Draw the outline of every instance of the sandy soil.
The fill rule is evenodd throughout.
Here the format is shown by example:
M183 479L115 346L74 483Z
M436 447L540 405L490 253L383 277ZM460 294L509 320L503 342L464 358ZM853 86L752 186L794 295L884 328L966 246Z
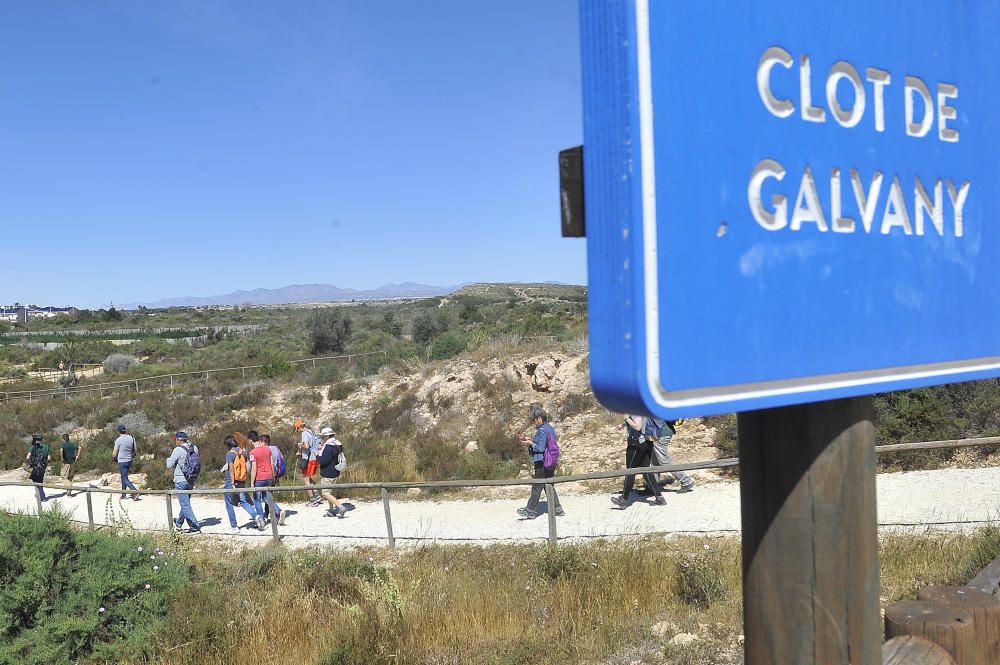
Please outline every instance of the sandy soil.
M577 541L651 534L700 534L710 536L740 533L739 487L737 482L702 480L693 492L682 494L667 490L667 506L659 507L638 499L627 511L613 509L607 493L565 493L566 516L557 519L559 540ZM884 528L907 530L968 530L1000 521L1000 468L975 468L883 474L878 477L879 524ZM519 518L515 511L526 502L527 488L520 497L459 500L401 500L391 502L394 533L398 545L409 546L430 543L542 542L548 535L547 515L529 521ZM301 503L288 505L287 523L278 529L286 546L301 547L321 544L344 548L386 544L386 523L381 501L356 501L345 519L326 517L324 508L308 508ZM165 531L167 527L165 499L159 496L121 502L116 495L93 494L95 523L126 522L138 530ZM271 529L242 528L239 535L228 535L229 524L223 504L217 499L194 497L193 507L203 526L203 534L192 538L216 537L248 545L267 543L271 536ZM32 488L0 486L0 507L6 510L34 513L37 509ZM76 521L87 523L86 499L81 495L67 497L61 490L49 490L50 500L43 504L43 510L64 509ZM243 524L249 522L246 513L237 507L237 519ZM180 512L174 500L174 515ZM8 481L14 474L3 474Z

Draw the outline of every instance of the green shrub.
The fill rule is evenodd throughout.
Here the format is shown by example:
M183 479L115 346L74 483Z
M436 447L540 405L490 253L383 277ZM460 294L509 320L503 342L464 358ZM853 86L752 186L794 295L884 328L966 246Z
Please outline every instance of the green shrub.
M307 380L308 384L313 386L328 385L335 383L341 379L342 375L341 369L333 362L328 361L319 365L309 373Z
M315 309L306 322L306 326L308 330L311 352L317 355L329 353L343 353L351 337L353 330L353 322L349 314L339 307Z
M139 364L135 357L125 354L119 353L115 353L108 356L103 362L104 372L109 375L124 374L134 369Z
M168 606L181 587L188 583L187 569L175 558L161 555L149 539L73 530L67 518L49 510L41 518L0 514L0 635L0 662L46 665L87 661L118 662L123 651L138 660L149 654L149 638L164 625Z
M685 603L700 607L705 607L725 597L725 589L722 577L722 564L718 555L706 542L700 550L682 556L678 564L678 595Z
M424 346L430 342L443 331L439 325L437 318L430 311L423 311L414 318L412 325L412 333L413 341L419 345Z
M436 338L433 342L431 349L431 357L435 360L442 360L449 359L457 355L466 349L466 341L458 334L454 332L448 332Z
M286 360L282 359L273 359L263 363L258 372L261 377L274 379L287 377L295 373L296 369L294 365Z
M357 382L350 380L344 380L330 386L327 395L328 399L332 401L340 401L346 399L357 390L358 386Z
M563 400L559 408L559 417L563 419L591 411L599 407L597 402L592 393L587 392L585 393L569 393Z

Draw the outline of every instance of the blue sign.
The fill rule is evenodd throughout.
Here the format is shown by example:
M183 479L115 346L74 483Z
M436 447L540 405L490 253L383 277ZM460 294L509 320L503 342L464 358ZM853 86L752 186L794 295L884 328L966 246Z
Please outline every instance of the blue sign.
M1000 38L1000 2L825 1L581 0L584 113L584 157L590 303L591 379L599 398L609 407L677 417L764 408L1000 375L1000 187Z

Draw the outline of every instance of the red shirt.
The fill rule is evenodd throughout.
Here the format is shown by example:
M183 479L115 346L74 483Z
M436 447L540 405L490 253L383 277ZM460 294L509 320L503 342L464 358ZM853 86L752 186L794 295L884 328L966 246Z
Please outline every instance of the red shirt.
M253 448L250 452L251 456L256 463L257 469L256 476L256 480L261 481L274 479L274 475L271 452L268 446L263 445Z

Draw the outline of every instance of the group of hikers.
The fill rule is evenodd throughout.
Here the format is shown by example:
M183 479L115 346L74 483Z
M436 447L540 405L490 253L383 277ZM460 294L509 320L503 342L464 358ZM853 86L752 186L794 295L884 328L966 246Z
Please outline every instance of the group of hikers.
M627 432L626 451L626 468L631 469L655 466L672 465L674 461L668 447L680 421L669 421L641 415L626 415L623 424ZM541 404L532 404L529 416L535 430L533 435L523 434L518 438L526 446L533 465L533 478L538 479L554 477L560 452L557 434ZM662 487L675 482L680 482L678 493L693 491L694 480L683 471L676 471L660 480L653 472L641 473L645 486L643 494L653 495L655 505L667 505L662 495ZM615 507L622 510L627 509L633 502L635 475L626 475L621 493L612 495L611 500ZM533 484L527 505L516 511L524 519L534 519L540 515L539 504L543 486L539 484ZM565 511L553 486L552 496L554 505L549 507L556 516L565 516Z
M235 509L242 508L250 518L249 526L264 530L272 511L277 525L283 525L288 514L267 489L275 486L287 473L284 456L268 435L251 430L246 433L236 432L224 438L225 462L219 470L223 475L225 489L252 488L253 492L230 492L225 495L225 505L232 534L240 532ZM348 507L334 495L332 485L347 465L343 447L331 428L325 427L317 434L300 418L292 425L299 436L295 458L304 483L311 486L307 506L328 505L327 515L343 519ZM179 531L187 525L187 533L200 533L201 525L192 508L190 494L183 491L193 490L202 473L201 452L185 431L178 431L172 435L174 447L165 464L172 477L180 508L179 515L173 522ZM112 454L113 461L117 463L121 482L121 499L141 500L141 495L129 477L132 464L137 457L137 443L124 424L119 424ZM42 434L35 434L25 459L30 481L36 484L39 501L47 500L43 485L45 473L53 458ZM68 497L73 495L74 470L83 448L63 433L59 453L62 464L61 473Z
M219 470L223 475L225 489L250 488L251 492L231 492L224 496L231 534L240 533L235 508L241 508L251 519L246 526L264 529L272 511L277 525L283 525L288 514L267 489L275 486L288 473L284 458L268 434L235 432L224 439L225 463ZM325 426L317 435L302 418L292 424L298 436L296 460L303 483L310 487L307 506L314 507L327 504L327 516L343 518L349 507L334 495L333 484L347 466L344 448L331 428ZM625 467L631 469L674 464L668 446L679 422L628 414L623 423L627 433ZM528 415L535 432L520 434L519 441L526 446L533 465L533 478L542 479L555 476L560 452L557 435L542 404L532 404ZM202 470L200 450L182 430L172 435L175 446L166 461L166 467L172 474L175 490L193 490ZM121 499L141 500L141 495L129 477L132 464L137 456L135 438L119 423L112 453L121 477ZM35 434L25 461L41 501L47 501L42 482L52 456L42 434ZM661 481L653 472L640 473L645 485L644 493L653 497L655 505L665 505L661 487L679 481L679 493L691 491L695 483L685 472L677 471ZM63 433L59 451L62 478L67 487L67 495L72 497L74 469L83 449ZM200 533L201 525L192 508L190 493L176 494L181 509L173 525L192 533ZM540 515L539 507L543 484L533 484L527 504L516 511L523 519L534 519ZM624 477L623 490L610 498L615 507L624 510L633 503L635 474ZM557 517L566 515L553 485L551 509Z

